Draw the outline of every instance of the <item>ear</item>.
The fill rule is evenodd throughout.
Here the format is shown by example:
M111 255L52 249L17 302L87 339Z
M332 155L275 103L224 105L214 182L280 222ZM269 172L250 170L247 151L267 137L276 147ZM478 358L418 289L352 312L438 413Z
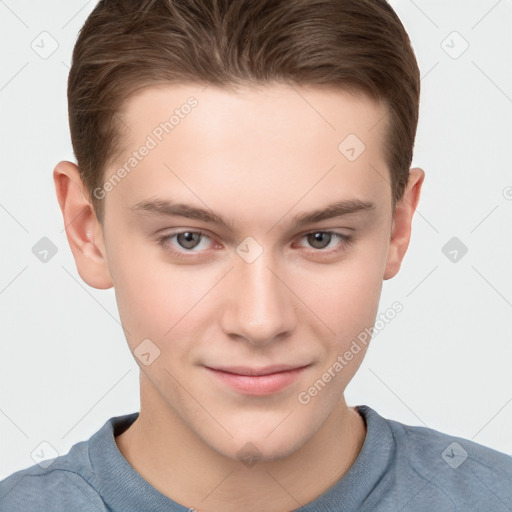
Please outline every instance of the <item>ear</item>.
M79 169L76 164L66 161L60 161L54 169L53 176L58 200L62 213L68 241L75 260L78 272L82 279L90 286L99 289L106 289L114 286L109 272L103 236L102 226L98 221L85 187L81 179Z
M386 280L395 276L398 272L408 247L410 240L412 218L420 198L421 187L423 183L425 174L423 170L419 168L411 168L407 186L403 196L397 203L393 215L393 225L387 260L383 279Z

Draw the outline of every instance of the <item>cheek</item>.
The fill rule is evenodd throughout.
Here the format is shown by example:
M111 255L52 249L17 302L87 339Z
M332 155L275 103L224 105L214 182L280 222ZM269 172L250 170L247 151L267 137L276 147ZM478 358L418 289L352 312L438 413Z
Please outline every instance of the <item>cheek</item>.
M193 328L192 318L203 310L200 305L207 305L208 301L206 296L218 277L214 269L198 269L193 266L172 264L165 259L165 253L160 249L133 250L130 254L126 251L118 251L111 260L115 269L114 286L120 317L124 327L128 330L127 337L129 345L132 350L144 337L153 340L163 349L172 338L174 347L179 341L177 333L185 337Z
M346 258L336 263L323 266L317 265L304 269L303 273L294 277L294 289L304 302L329 328L337 334L354 334L354 330L363 329L371 325L375 318L378 308L382 283L382 277L385 264L385 251L377 241L368 240L352 250Z
M382 238L374 237L366 240L358 245L345 260L334 266L326 266L322 272L313 271L302 280L302 295L321 320L322 324L327 325L330 330L322 329L322 335L318 332L318 339L323 340L324 353L315 378L320 380L311 383L313 393L318 389L326 388L325 399L325 407L332 406L357 371L362 362L371 339L371 328L374 324L379 305L382 282L382 275L385 264L386 245Z
M116 271L112 275L119 314L124 327L128 331L127 338L131 348L139 342L139 338L159 339L172 326L173 320L169 313L176 310L174 302L179 304L181 289L176 275L172 276L168 270L155 257L154 251L142 250L134 243L131 252L121 248L114 251L109 256L110 266Z

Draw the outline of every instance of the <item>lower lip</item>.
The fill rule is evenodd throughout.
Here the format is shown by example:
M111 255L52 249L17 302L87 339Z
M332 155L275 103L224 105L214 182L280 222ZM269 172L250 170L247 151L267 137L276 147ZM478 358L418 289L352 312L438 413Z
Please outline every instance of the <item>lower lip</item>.
M275 393L283 389L292 384L307 367L265 375L257 376L248 376L224 372L206 367L209 372L226 384L237 391L242 393L261 396Z

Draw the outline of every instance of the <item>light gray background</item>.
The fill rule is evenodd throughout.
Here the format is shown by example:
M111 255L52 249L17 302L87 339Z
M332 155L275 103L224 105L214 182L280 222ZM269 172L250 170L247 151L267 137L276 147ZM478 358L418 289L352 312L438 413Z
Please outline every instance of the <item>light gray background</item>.
M405 309L375 337L363 364L347 391L348 404L368 404L382 415L408 424L423 425L512 454L512 349L511 342L512 284L510 215L512 207L511 145L512 139L512 4L510 0L448 1L397 0L392 3L410 35L422 72L422 100L414 164L424 168L426 177L409 250L399 275L384 284L381 312L398 299ZM22 2L0 0L1 65L0 72L0 139L2 145L0 203L1 256L0 267L0 478L37 462L31 456L44 440L64 455L75 442L89 438L110 417L138 410L138 369L128 349L120 326L113 291L94 290L80 280L67 242L52 180L52 171L58 160L73 159L67 123L66 83L73 45L79 30L96 2L70 1ZM32 248L44 236L54 243L59 251L44 264L32 253ZM469 252L453 263L441 249L454 236L467 246ZM50 56L38 53L51 51L54 38L59 47Z

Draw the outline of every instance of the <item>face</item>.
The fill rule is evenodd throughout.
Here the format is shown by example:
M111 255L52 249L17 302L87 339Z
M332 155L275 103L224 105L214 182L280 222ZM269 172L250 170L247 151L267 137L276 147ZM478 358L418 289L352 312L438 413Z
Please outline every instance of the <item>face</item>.
M388 266L393 217L389 176L382 150L385 108L381 103L339 90L278 85L231 90L175 85L142 89L127 102L122 118L127 127L126 152L105 173L105 186L96 193L104 201L105 217L103 228L104 253L130 349L134 352L145 382L141 403L165 403L164 417L180 422L215 451L234 459L245 444L252 441L263 458L289 455L315 434L331 414L365 355L366 345L359 343L360 349L339 371L336 363L362 331L374 324L383 280L392 276ZM317 385L327 371L331 378ZM252 372L275 375L246 376Z

